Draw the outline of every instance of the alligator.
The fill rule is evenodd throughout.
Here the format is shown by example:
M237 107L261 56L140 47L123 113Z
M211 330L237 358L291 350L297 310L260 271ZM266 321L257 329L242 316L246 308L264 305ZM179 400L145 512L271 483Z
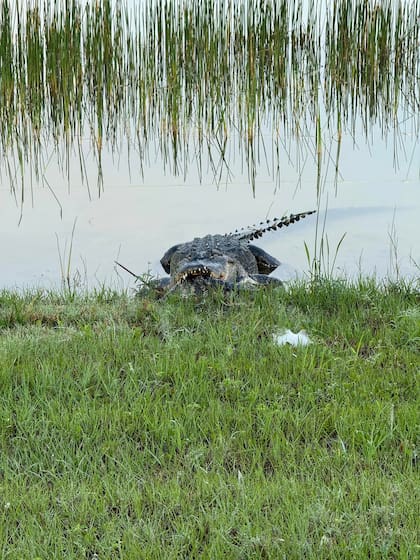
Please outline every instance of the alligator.
M281 263L262 249L250 243L252 240L260 238L264 233L282 228L298 221L316 212L313 210L272 219L253 226L222 235L207 235L188 242L175 245L166 251L160 261L163 268L169 277L156 281L156 287L161 290L175 290L179 288L185 293L199 293L213 286L219 286L224 289L229 290L239 287L248 287L264 285L282 285L281 280L269 276Z
M282 285L282 280L269 276L281 263L262 249L250 243L252 240L260 238L264 233L286 227L316 212L312 210L278 218L270 219L264 222L223 235L207 235L200 238L196 238L189 242L177 244L168 249L160 260L162 267L169 276L158 280L146 282L146 286L155 288L160 292L168 292L180 289L184 294L205 292L208 288L219 286L226 290L231 290L236 288L266 285ZM121 264L114 262L139 280L140 277Z

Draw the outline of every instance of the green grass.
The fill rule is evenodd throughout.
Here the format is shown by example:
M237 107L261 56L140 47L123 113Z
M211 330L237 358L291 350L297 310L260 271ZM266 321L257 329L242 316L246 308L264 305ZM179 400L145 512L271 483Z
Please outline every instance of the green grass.
M418 384L420 345L420 298L414 287L396 285L379 288L372 280L355 285L338 282L293 285L288 291L269 289L226 296L217 293L204 299L170 297L162 300L106 293L68 298L55 294L0 294L0 554L4 559L97 558L101 559L244 558L417 558L419 553L418 530ZM275 346L272 335L283 328L307 331L314 344L304 347Z

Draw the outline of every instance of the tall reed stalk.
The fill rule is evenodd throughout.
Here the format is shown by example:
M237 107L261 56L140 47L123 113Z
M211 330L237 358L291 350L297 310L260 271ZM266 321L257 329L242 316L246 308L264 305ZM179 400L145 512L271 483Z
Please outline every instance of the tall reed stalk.
M337 159L343 130L355 131L360 118L367 137L373 125L379 124L384 135L394 131L402 117L411 121L415 135L419 134L420 116L419 73L420 3L385 0L338 0L332 3L310 0L307 11L299 0L147 0L136 9L106 0L84 3L77 0L34 1L16 3L0 0L0 145L3 155L3 166L15 186L15 176L24 173L26 165L42 176L45 155L52 147L65 173L69 173L69 157L75 147L80 150L82 136L88 134L97 160L100 186L103 146L117 152L125 142L136 145L142 167L150 146L156 146L165 164L176 173L186 173L193 158L201 169L203 155L209 154L216 178L229 165L227 147L232 140L247 164L250 180L255 189L255 171L263 151L262 130L270 130L278 152L278 142L293 139L299 142L315 133L316 143L311 146L320 171L325 131L338 137Z

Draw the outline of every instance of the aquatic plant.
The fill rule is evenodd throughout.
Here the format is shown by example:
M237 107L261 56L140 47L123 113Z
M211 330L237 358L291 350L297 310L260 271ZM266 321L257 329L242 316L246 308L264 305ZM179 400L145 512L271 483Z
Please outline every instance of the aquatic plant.
M395 133L403 120L418 137L420 120L419 76L420 3L416 0L409 2L385 0L342 0L332 3L310 0L306 10L301 0L178 0L146 1L136 9L106 0L84 3L77 0L56 0L52 4L38 0L12 4L7 0L0 0L0 147L4 155L3 164L13 189L27 166L41 177L47 156L52 150L67 175L71 151L78 150L83 177L84 165L81 137L88 135L97 160L99 185L101 185L101 159L104 146L116 152L125 144L136 147L142 167L152 145L173 173L186 173L192 158L201 170L203 157L209 157L217 180L221 169L229 167L228 148L231 144L247 163L251 185L255 186L255 168L263 152L262 131L268 131L272 138L274 158L285 140L298 141L310 149L317 162L319 191L326 134L335 139L337 168L343 131L355 132L357 122L361 121L366 138L378 123L383 134Z

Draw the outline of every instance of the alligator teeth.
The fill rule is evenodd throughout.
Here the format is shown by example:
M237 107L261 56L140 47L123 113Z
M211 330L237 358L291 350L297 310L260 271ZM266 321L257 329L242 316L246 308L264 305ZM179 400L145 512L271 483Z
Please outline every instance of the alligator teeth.
M188 270L181 273L179 277L180 281L185 281L189 279L192 279L196 277L204 277L211 276L212 274L209 268L202 266L203 267L199 267L188 269Z

